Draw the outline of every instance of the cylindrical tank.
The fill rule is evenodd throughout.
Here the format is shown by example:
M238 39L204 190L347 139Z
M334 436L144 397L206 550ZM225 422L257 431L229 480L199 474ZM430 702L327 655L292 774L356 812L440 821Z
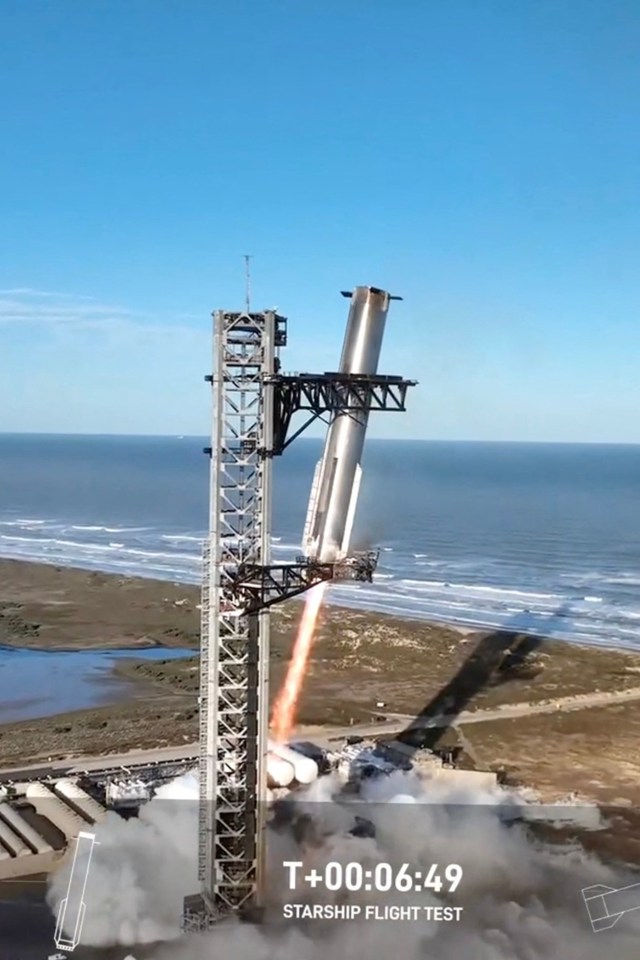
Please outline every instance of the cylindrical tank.
M362 471L361 462L369 412L348 412L335 414L328 429L322 458L315 471L303 539L303 549L308 557L324 562L332 562L348 554ZM351 303L339 371L346 375L376 375L390 298L389 293L373 287L356 287L351 296Z
M286 761L293 767L296 781L301 784L307 784L312 782L318 778L319 773L318 766L314 760L301 754L284 744L269 740L268 745L269 752L274 754Z
M292 763L284 759L270 750L267 756L267 778L268 786L273 787L287 787L294 779L295 775L295 771Z
M14 857L18 857L27 856L32 854L31 850L20 836L4 821L0 821L0 841Z
M4 803L0 805L0 818L6 822L14 831L23 838L36 854L51 852L52 848L48 842L27 822L21 814L8 803Z
M74 780L68 779L63 779L58 781L54 785L54 792L65 800L68 801L69 805L92 824L103 819L106 814L106 809L78 785Z
M32 804L36 811L47 819L62 832L67 840L75 839L81 831L86 830L87 826L86 820L82 818L42 783L34 782L25 784L24 792L28 801Z

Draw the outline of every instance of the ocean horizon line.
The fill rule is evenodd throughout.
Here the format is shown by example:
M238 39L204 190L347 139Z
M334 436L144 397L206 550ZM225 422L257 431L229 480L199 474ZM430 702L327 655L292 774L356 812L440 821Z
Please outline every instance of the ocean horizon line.
M640 441L594 440L570 440L461 438L369 437L366 444L387 443L435 444L498 445L524 446L591 447L640 447ZM0 438L42 438L124 439L191 440L206 441L210 439L210 434L174 433L141 433L91 432L17 431L0 431ZM321 441L323 436L300 436L295 442Z

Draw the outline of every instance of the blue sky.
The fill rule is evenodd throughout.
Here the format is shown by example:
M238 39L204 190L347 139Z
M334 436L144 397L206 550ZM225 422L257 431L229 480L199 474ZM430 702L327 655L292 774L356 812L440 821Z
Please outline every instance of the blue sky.
M208 399L202 376L209 366L211 309L243 306L243 253L253 254L254 307L276 306L290 318L290 344L282 358L289 370L335 369L347 311L338 290L361 284L380 285L406 298L392 307L381 370L420 379L406 416L377 416L371 433L406 437L640 442L640 281L638 269L640 230L640 8L635 0L361 0L214 2L210 0L3 0L0 48L2 147L0 154L0 431L206 433Z

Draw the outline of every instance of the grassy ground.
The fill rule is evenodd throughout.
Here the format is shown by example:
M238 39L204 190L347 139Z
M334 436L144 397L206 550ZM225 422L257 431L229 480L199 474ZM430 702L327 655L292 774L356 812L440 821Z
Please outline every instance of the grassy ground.
M597 692L615 692L640 686L640 655L491 631L466 632L437 625L328 606L324 608L298 715L301 725L346 726L387 714L427 715L489 709L512 703L535 703ZM198 591L193 587L0 560L0 643L18 646L58 649L198 645ZM576 789L597 799L634 804L640 802L640 757L636 756L640 729L640 699L625 703L462 725L462 732L477 759L485 767L505 766L516 777L553 795ZM198 663L195 657L177 661L129 661L118 663L117 672L137 682L137 696L129 702L0 727L0 766L7 766L42 758L104 753L191 742L197 738ZM273 611L270 691L276 692L285 672L301 604L291 602Z

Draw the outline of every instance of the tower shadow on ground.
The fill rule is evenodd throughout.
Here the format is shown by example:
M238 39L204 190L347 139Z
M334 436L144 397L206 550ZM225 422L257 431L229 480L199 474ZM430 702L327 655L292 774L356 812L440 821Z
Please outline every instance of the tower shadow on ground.
M459 716L482 690L515 680L525 682L532 679L539 672L536 664L531 662L532 655L546 638L539 634L526 634L514 629L521 614L511 624L483 635L453 678L430 699L406 728L395 738L413 751L422 748L438 750ZM564 604L548 618L552 620L568 612ZM429 720L440 720L438 726L424 726Z

